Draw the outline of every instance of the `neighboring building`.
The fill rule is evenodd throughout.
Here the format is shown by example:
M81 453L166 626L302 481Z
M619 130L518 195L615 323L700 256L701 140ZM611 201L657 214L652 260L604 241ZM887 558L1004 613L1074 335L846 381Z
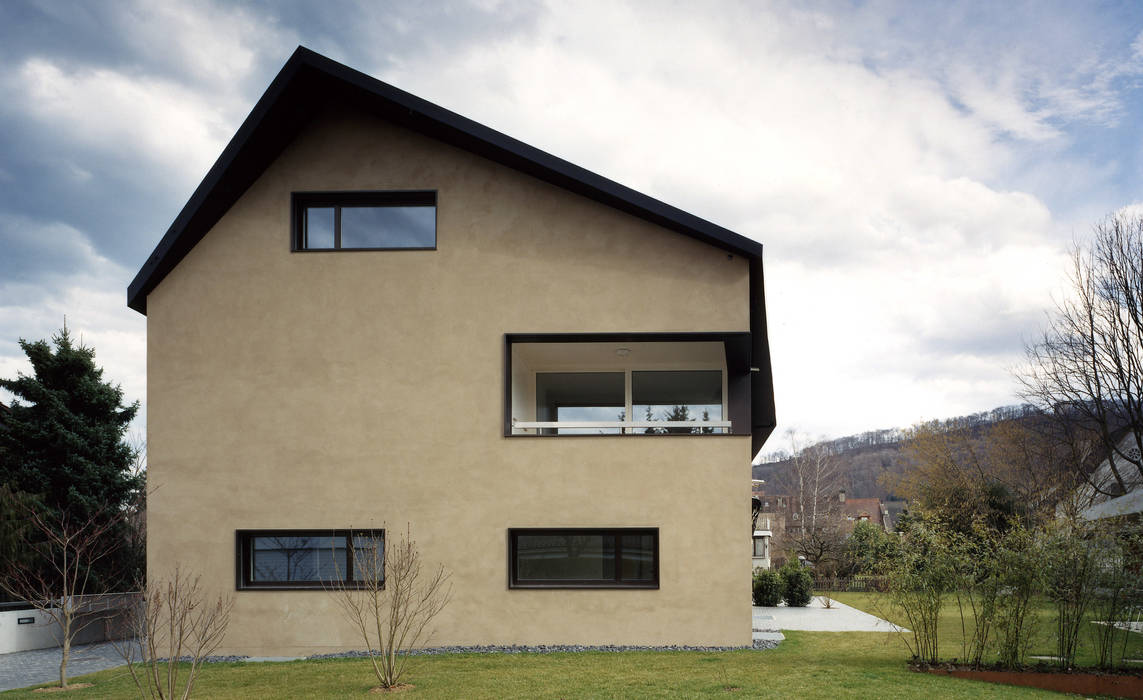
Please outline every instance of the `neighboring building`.
M863 498L847 499L843 490L839 497L841 501L841 514L846 519L849 532L857 522L870 522L883 529L887 529L886 524L886 510L878 498Z
M367 528L392 540L410 524L424 560L452 570L453 593L428 644L751 644L749 572L737 503L774 421L760 245L301 48L285 65L130 285L127 303L148 322L148 576L160 577L176 566L202 574L204 588L238 590L223 654L300 655L362 646L323 584L352 569L353 533ZM460 483L467 497L450 499Z
M887 531L895 532L899 524L902 514L906 513L908 508L908 501L904 500L892 500L882 503L883 511L885 515L885 526Z
M769 518L763 518L763 502L759 497L760 485L765 482L754 480L752 490L752 518L751 525L752 541L751 560L753 568L767 570L771 568L771 559L772 533L769 528L770 524ZM765 529L759 529L760 525Z
M1087 520L1097 520L1143 513L1143 477L1138 466L1142 461L1135 431L1127 430L1117 445L1116 469L1124 483L1122 487L1114 477L1110 461L1106 459L1094 470L1089 479L1077 492L1080 518ZM1093 485L1099 486L1098 491Z
M752 568L757 569L769 570L771 567L771 548L772 532L767 529L765 530L754 530L752 538L753 542L752 555Z

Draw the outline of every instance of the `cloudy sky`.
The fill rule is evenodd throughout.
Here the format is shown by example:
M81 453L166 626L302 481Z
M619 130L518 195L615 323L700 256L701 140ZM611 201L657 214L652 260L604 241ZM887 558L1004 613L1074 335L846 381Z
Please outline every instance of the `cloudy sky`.
M1018 401L1010 371L1063 287L1067 249L1107 213L1143 200L1143 5L1130 2L615 2L289 2L8 1L0 4L0 377L28 369L16 340L46 338L67 319L130 399L145 398L145 319L125 306L126 286L284 61L299 43L503 132L764 243L779 428L833 436L989 409Z

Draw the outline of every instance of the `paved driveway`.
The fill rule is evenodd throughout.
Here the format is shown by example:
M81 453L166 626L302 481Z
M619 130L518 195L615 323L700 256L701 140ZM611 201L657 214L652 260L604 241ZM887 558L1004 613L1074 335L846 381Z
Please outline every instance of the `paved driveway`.
M46 649L18 652L0 655L0 691L22 688L32 685L58 681L59 674L60 652L59 648ZM125 663L109 641L72 647L68 668L69 678L122 665Z
M784 639L781 630L895 632L903 629L887 621L833 600L830 608L825 608L821 596L814 598L809 606L797 608L783 606L773 607L752 607L752 625L755 639Z

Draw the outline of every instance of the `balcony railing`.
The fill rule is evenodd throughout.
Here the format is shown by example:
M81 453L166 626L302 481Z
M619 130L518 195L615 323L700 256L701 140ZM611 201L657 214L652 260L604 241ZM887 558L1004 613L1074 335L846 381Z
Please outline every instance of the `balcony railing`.
M525 430L532 429L643 429L652 428L684 428L693 429L697 428L726 429L727 433L732 431L732 421L676 421L672 420L612 421L523 421L513 418L512 423L514 428Z

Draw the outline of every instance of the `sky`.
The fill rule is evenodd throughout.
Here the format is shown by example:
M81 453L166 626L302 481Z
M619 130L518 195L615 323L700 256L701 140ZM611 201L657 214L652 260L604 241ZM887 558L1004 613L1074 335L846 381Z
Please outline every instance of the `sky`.
M618 2L403 2L363 1L185 2L9 0L0 4L0 378L30 371L17 339L46 339L63 324L89 344L108 378L146 406L146 318L126 307L126 287L283 63L299 44L565 159L763 243L768 316L779 427L769 447L780 447L785 430L830 438L1021 402L1011 373L1065 291L1068 254L1103 216L1143 202L1143 4L1131 2ZM143 434L145 410L132 429Z

